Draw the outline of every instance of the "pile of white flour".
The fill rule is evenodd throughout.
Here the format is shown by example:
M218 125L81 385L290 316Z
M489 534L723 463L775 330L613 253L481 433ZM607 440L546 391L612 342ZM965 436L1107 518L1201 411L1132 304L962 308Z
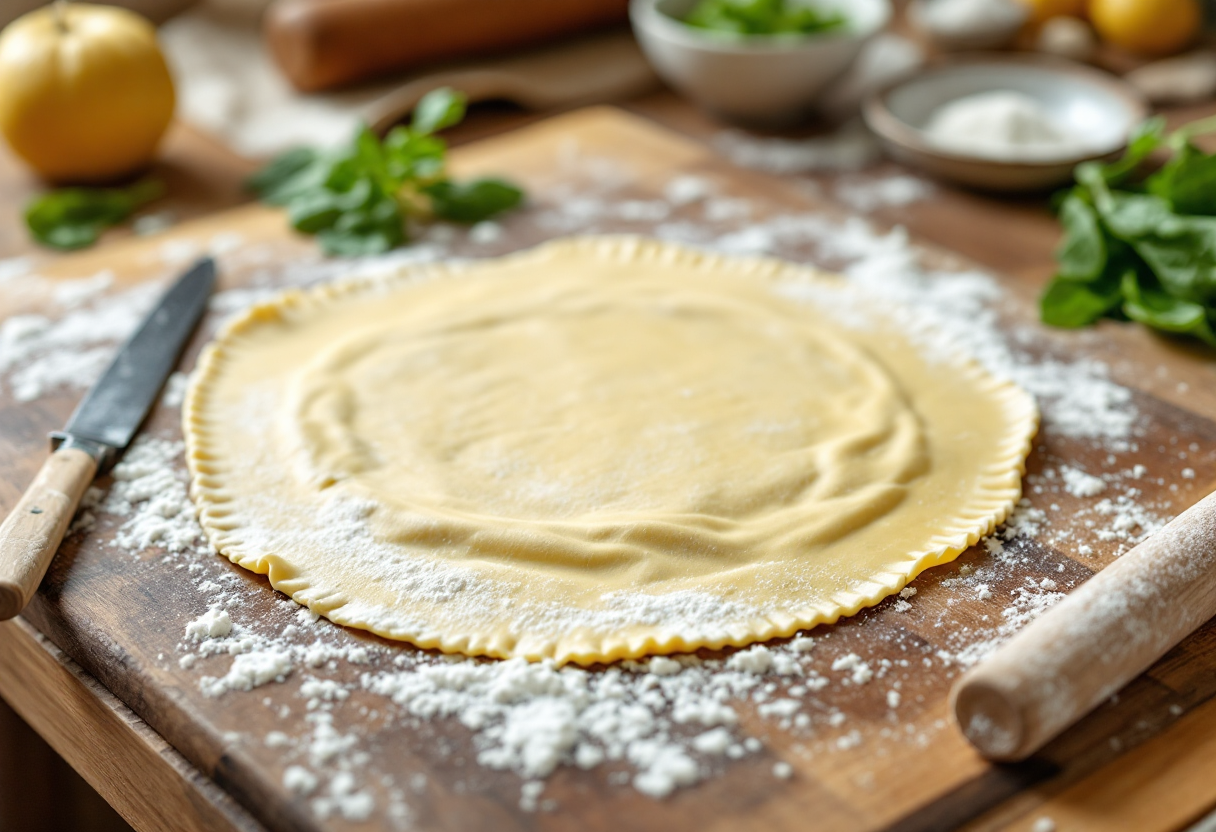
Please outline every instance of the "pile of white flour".
M948 348L967 350L998 376L1011 378L1035 395L1044 413L1044 434L1080 438L1095 450L1096 465L1057 459L1040 450L1040 468L1026 478L1026 498L1013 518L983 545L987 555L935 571L843 628L824 628L784 644L755 646L724 658L664 657L595 669L438 656L351 635L282 598L271 616L252 614L250 581L215 555L202 537L187 491L180 434L140 436L115 470L109 487L93 489L75 525L78 534L112 534L114 557L133 559L149 570L179 570L197 590L198 604L178 614L180 642L157 661L188 675L206 696L233 698L228 743L271 750L281 759L282 784L321 817L379 821L407 830L427 805L427 774L377 762L374 735L396 727L443 748L440 729L465 733L474 752L453 751L453 768L474 779L480 769L517 775L520 808L535 812L558 808L545 792L546 778L564 767L605 771L607 780L658 799L743 764L766 766L776 778L796 777L800 765L823 756L896 744L927 745L946 724L925 716L927 705L904 695L908 684L929 674L944 680L980 658L1062 597L1083 575L1033 540L1078 559L1129 548L1168 519L1170 505L1143 505L1138 483L1177 475L1125 462L1136 447L1140 417L1131 395L1097 362L1033 357L1031 329L1008 337L996 326L1007 299L996 281L982 272L929 269L902 231L879 232L860 220L837 221L817 214L762 216L750 202L726 194L709 178L683 176L669 182L661 196L639 199L609 165L575 167L597 175L534 192L530 209L510 219L519 240L561 233L640 231L658 223L656 236L737 254L766 254L831 264L903 315L910 330ZM0 382L6 395L33 401L59 385L85 386L149 304L156 290L110 291L105 275L63 284L60 317L12 317L0 326ZM208 327L278 288L460 254L482 256L501 252L502 227L485 222L468 231L437 225L413 248L358 263L323 261L277 267L268 253L230 238L212 242L226 264L257 265L253 287L217 295ZM268 707L281 727L264 735L242 731L241 708ZM946 650L903 635L902 621L950 632ZM865 654L864 630L891 622L881 658ZM167 247L165 273L207 244ZM161 407L178 409L186 380L179 375L168 384ZM757 736L758 724L790 735L779 754ZM1212 466L1193 446L1179 447L1179 464ZM884 713L879 722L850 718L838 704L848 701L851 711ZM6 282L43 280L12 264Z

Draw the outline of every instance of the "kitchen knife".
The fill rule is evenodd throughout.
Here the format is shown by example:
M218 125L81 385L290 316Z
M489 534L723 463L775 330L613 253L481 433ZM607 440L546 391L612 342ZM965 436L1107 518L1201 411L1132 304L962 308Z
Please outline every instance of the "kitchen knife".
M203 258L181 276L154 307L74 411L63 431L51 434L52 453L19 502L0 527L0 620L10 619L20 613L35 592L65 534L83 494L95 477L109 469L129 444L151 408L205 310L217 275L213 259Z

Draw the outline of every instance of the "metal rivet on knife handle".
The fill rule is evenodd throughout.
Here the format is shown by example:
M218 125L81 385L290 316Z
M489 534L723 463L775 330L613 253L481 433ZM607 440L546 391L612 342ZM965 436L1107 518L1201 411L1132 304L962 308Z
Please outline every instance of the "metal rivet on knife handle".
M87 451L74 447L62 447L48 458L32 484L0 527L0 621L12 618L24 608L44 576L55 553L65 534L82 497L97 471L97 462Z
M1216 614L1216 494L1212 494L1104 569L1007 642L958 681L951 693L951 708L962 732L983 755L997 761L1016 761L1028 757L1140 674L1189 634Z

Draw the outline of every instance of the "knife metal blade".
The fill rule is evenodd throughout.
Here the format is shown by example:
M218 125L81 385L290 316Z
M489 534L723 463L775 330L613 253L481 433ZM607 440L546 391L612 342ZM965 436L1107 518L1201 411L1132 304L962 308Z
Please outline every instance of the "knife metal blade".
M19 614L35 592L65 534L84 493L97 474L109 467L129 444L159 396L163 386L207 306L216 276L215 262L205 257L178 279L122 347L107 370L88 392L62 431L51 434L53 450L33 482L0 526L0 621Z
M98 461L103 470L127 447L150 410L206 308L216 280L215 261L208 257L200 260L176 281L118 352L109 367L90 389L74 411L63 431L52 434L54 449L67 440L87 448L86 443L100 446L102 454Z

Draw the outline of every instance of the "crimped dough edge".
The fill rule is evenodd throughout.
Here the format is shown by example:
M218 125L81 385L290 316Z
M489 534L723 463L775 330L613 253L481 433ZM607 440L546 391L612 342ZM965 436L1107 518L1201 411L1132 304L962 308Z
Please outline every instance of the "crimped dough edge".
M744 646L784 637L850 616L898 592L925 570L952 561L1007 519L1019 501L1026 460L1040 422L1034 398L1010 381L996 378L969 356L953 355L944 363L999 403L1008 415L1010 428L998 447L999 460L984 471L977 489L921 551L907 553L899 567L879 571L853 589L835 592L829 603L720 624L716 633L661 635L655 632L591 637L581 633L519 645L520 640L503 633L490 634L470 625L467 632L441 634L432 628L407 631L379 626L341 594L316 585L283 555L257 550L245 541L223 482L224 472L214 452L215 434L223 428L208 423L203 414L214 384L230 357L228 346L243 333L278 319L287 310L297 313L323 307L331 301L366 292L385 292L423 280L451 277L492 262L536 262L571 253L620 262L666 262L713 272L725 268L739 277L772 280L787 276L839 284L840 278L815 268L766 257L722 255L645 237L618 235L561 238L491 260L406 265L389 272L341 280L304 290L292 289L254 306L229 321L203 351L183 402L182 417L191 492L202 528L216 550L237 565L267 577L274 588L335 623L440 652L506 659L515 657L587 665L666 654Z

